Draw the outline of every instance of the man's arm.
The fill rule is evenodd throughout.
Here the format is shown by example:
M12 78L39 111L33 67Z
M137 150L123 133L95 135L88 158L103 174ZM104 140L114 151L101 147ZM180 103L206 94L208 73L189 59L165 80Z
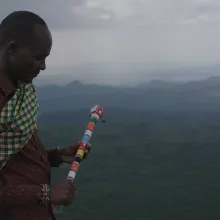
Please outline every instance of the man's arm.
M56 184L51 187L50 186L46 184L36 185L8 185L6 186L1 180L0 185L0 208L2 211L5 207L10 208L21 206L23 207L27 206L44 205L50 204L49 203L57 205L63 205L61 204L69 205L71 204L75 196L75 184L69 182L69 181L65 180Z
M0 187L0 207L6 206L11 207L9 206L14 206L35 205L40 204L40 200L42 192L40 186L41 185L7 185L3 185L1 182Z
M61 155L60 156L59 152L57 148L55 149L47 149L48 157L49 162L51 167L59 167L63 162Z
M53 149L46 149L47 153L48 160L50 164L51 167L59 167L63 162L61 155L60 156L59 152L57 148ZM36 137L35 135L36 140L39 144L45 148L45 147L41 141L39 135L38 137L38 133L36 130Z

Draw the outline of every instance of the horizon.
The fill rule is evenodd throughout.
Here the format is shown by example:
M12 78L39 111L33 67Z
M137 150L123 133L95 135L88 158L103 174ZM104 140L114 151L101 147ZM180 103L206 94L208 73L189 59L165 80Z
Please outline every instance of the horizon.
M197 78L189 80L175 80L157 79L158 78L147 80L149 81L143 81L139 83L134 84L112 83L104 83L88 82L82 81L84 80L75 79L68 81L60 82L53 79L54 80L50 80L55 76L50 76L46 79L52 81L44 81L44 79L35 79L34 82L35 86L40 87L45 87L53 85L58 86L67 86L71 84L73 84L78 85L76 84L83 85L90 85L105 86L126 88L128 87L135 88L137 87L150 85L152 83L157 83L161 82L161 83L180 84L186 84L192 82L201 82L206 81L210 79L220 79L220 76L214 75L205 77L201 78Z
M185 82L205 80L211 77L220 77L220 65L217 64L215 65L185 66L178 67L178 66L162 64L165 66L157 65L148 66L148 64L142 63L111 63L99 64L101 63L91 64L88 63L83 65L68 66L56 68L50 68L40 73L40 74L34 81L38 84L46 84L44 85L52 84L63 85L68 84L74 81L79 81L85 84L111 85L116 86L138 86L139 84L148 83L152 81L158 80L166 82ZM125 74L120 75L119 72L123 72Z

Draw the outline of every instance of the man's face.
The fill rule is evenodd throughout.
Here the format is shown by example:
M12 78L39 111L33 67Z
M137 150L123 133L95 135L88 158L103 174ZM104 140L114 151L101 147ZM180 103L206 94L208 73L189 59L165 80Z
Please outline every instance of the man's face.
M51 35L48 29L45 27L41 25L36 25L34 28L34 32L32 40L31 38L31 43L27 46L20 47L16 42L10 46L9 45L8 54L8 61L9 71L13 78L17 80L20 80L28 82L32 82L33 79L39 74L41 70L45 70L46 68L46 57L49 56L51 50L52 44L52 40Z

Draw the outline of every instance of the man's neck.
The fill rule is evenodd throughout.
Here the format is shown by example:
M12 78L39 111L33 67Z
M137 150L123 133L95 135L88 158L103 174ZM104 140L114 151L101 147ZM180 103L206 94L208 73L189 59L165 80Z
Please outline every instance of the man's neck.
M4 77L8 78L8 80L10 80L14 87L17 88L18 88L19 83L17 82L20 81L14 78L16 77L13 77L13 75L7 67L7 60L3 50L0 50L0 75L2 75L3 73Z
M18 88L19 84L19 81L15 79L14 80L11 76L10 78L10 75L5 72L7 71L0 70L0 75L4 75L4 77L8 78L11 82L15 88Z

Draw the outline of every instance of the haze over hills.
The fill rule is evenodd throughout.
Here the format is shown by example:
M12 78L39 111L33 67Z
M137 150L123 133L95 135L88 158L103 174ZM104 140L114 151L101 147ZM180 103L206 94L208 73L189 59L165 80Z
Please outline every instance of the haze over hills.
M41 73L40 76L34 81L38 85L48 85L52 84L63 85L68 84L70 81L79 80L84 83L110 84L111 85L128 85L135 86L144 82L148 82L155 79L167 81L182 82L188 82L194 80L199 80L207 78L210 76L219 76L220 70L220 65L218 64L210 66L204 66L195 64L191 66L184 66L176 64L171 65L166 63L109 63L90 63L74 66L67 66L49 67L46 71Z
M185 82L173 82L158 80L154 80L150 82L141 84L133 87L129 86L124 87L120 86L101 85L93 84L84 84L79 81L74 81L66 85L60 86L56 85L42 86L36 86L41 107L40 111L41 113L46 112L78 110L83 108L87 108L96 103L98 103L104 106L112 108L118 108L130 110L153 111L220 111L220 77L210 77L204 80Z

